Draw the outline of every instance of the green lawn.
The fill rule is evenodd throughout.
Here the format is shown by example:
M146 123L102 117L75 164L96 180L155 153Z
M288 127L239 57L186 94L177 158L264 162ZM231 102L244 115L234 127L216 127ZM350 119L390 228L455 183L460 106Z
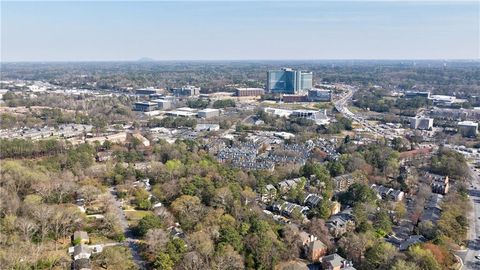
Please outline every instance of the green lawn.
M136 226L139 220L143 218L145 216L151 214L153 215L153 212L151 211L137 210L133 211L124 211L126 217L130 227L135 226Z

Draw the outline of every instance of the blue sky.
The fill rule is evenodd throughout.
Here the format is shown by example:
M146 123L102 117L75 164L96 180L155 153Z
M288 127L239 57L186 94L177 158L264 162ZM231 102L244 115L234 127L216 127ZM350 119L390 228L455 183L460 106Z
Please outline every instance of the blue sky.
M216 1L212 2L194 1L167 2L163 1L137 2L120 1L44 2L1 1L1 61L47 61L134 60L144 57L165 60L292 59L477 59L480 54L479 14L480 6L479 1L465 2L454 2L378 1L366 2L358 1L313 1L309 2L277 1Z

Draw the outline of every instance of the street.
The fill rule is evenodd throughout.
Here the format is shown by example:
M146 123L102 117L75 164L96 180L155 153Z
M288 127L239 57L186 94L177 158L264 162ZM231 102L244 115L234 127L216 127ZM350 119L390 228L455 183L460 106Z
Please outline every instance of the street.
M116 194L115 188L111 187L108 192L114 201L115 207L117 210L117 215L119 219L119 222L124 232L125 238L124 244L128 246L131 251L133 260L139 269L145 269L145 263L141 257L138 244L134 234L129 227L123 210L121 206L121 203Z
M469 190L470 199L472 203L472 210L470 214L470 226L468 234L468 247L466 251L459 252L458 254L463 260L463 265L462 269L466 270L475 269L480 269L480 260L475 257L480 254L480 219L479 221L480 213L480 178L478 174L475 170L473 166L470 166L471 170L472 178L472 186Z

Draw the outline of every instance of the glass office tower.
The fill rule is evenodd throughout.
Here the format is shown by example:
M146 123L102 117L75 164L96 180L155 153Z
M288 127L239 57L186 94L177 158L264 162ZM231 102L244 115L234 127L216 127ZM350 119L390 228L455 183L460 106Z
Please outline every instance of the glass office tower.
M274 93L295 94L300 90L307 90L312 88L313 82L313 72L298 71L288 68L283 68L282 70L268 71L267 76L267 91Z

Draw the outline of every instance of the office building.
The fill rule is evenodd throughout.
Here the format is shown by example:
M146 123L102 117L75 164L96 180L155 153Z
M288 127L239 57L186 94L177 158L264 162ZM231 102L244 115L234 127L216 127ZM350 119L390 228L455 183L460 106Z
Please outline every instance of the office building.
M463 122L458 122L458 130L464 138L465 137L476 137L478 130L478 123L471 121L461 121Z
M428 91L405 91L404 93L404 97L409 98L422 97L426 98L430 98L431 93Z
M173 108L171 100L161 99L158 99L150 101L157 104L157 108L161 110L166 110L171 109Z
M326 114L326 110L292 110L276 108L266 107L265 109L264 107L264 112L280 117L293 118L303 118L312 120L318 125L325 125L329 123L329 119Z
M237 88L235 92L235 95L239 97L254 96L260 96L264 95L264 89L260 88Z
M137 89L135 90L135 94L141 96L148 96L158 94L159 91L157 89L151 88L140 88L142 89Z
M316 89L312 89L308 91L308 100L314 102L323 102L321 101L327 102L331 101L331 90Z
M287 103L302 102L307 102L308 100L306 95L296 95L284 94L282 97L283 102Z
M433 127L433 120L432 118L420 117L414 117L410 118L410 127L411 129L426 130L431 130Z
M273 93L277 93L296 94L298 91L311 89L313 86L313 73L305 71L297 71L290 68L282 68L284 69L273 71L268 71L267 76L267 90Z
M297 71L297 89L298 91L303 90L308 90L313 88L313 74L312 72L304 71Z
M137 111L147 112L152 111L156 109L157 109L157 103L151 102L135 102L134 106L134 110Z
M183 86L185 87L177 88L173 88L172 91L175 96L196 96L200 95L200 87L190 86Z
M203 118L207 119L209 118L218 117L220 114L220 110L218 109L207 108L199 111L198 112L198 116L199 118Z

